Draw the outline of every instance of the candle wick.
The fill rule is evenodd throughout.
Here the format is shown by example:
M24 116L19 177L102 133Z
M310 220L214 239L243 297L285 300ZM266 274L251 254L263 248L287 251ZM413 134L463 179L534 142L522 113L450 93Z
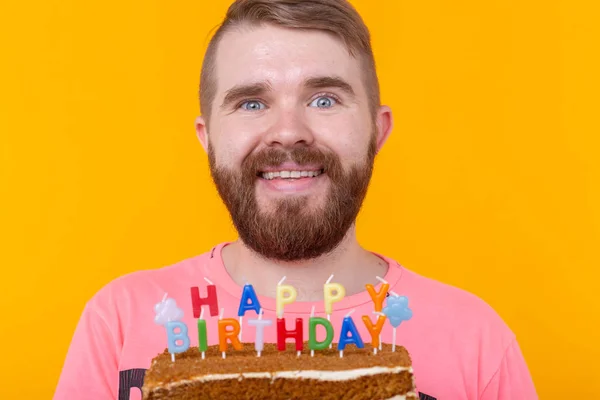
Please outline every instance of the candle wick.
M202 308L201 311L200 315L200 319L203 319L204 312L204 308Z
M396 297L400 297L399 296L396 292L392 291L390 291L391 294Z
M376 279L383 283L387 284L388 282L384 279L378 276L376 276Z
M327 279L326 284L329 284L330 283L334 276L334 274L331 274L329 278Z
M311 318L314 317L315 306L313 304L311 311Z
M261 307L259 311L259 315L258 319L261 320L262 318L263 310Z
M214 283L206 277L204 277L204 280L211 285L214 285Z
M346 314L345 318L349 317L355 310L356 309L352 309L351 311Z
M283 278L278 282L278 286L279 286L285 281L286 277L287 276L283 276Z
M221 320L223 316L224 312L224 308L221 308L221 311L219 316L219 320Z
M168 295L168 293L165 293L162 300L163 304L166 300Z

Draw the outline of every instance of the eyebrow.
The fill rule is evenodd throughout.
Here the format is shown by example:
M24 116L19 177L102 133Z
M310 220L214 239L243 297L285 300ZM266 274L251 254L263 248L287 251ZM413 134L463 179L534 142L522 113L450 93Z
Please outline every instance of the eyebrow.
M305 81L304 86L311 89L337 88L343 91L349 96L354 97L355 93L350 84L343 79L339 77L333 76L322 76L320 77L316 77L310 78Z
M249 97L256 97L261 95L271 90L271 85L266 82L259 82L255 83L237 85L228 90L226 93L221 107L226 107L230 104L235 102L238 100Z
M266 81L264 82L260 82L236 85L227 91L222 102L221 107L224 108L237 101L246 98L259 97L272 90L272 85ZM319 76L306 79L303 85L305 88L314 89L337 88L341 90L351 97L355 97L355 93L350 84L340 77L332 76Z

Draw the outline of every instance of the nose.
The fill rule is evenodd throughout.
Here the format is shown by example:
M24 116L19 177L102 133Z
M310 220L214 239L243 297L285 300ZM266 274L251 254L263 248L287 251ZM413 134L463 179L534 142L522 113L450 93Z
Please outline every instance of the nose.
M314 136L312 131L308 125L306 120L303 116L302 112L296 109L289 109L287 110L280 110L274 117L274 121L272 125L268 130L264 138L265 142L268 146L280 146L286 148L292 148L298 146L308 146L312 144L314 140Z

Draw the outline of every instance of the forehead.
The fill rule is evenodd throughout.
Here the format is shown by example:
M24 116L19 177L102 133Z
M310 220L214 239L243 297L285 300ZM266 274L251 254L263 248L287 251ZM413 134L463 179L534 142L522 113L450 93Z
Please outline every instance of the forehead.
M223 36L216 55L216 69L217 99L223 96L223 93L235 85L268 81L275 90L280 89L293 88L301 84L307 77L328 76L336 76L348 81L359 96L363 91L361 79L361 64L359 60L350 55L345 45L337 38L324 32L313 30L290 29L269 25L253 27L241 27L228 32Z

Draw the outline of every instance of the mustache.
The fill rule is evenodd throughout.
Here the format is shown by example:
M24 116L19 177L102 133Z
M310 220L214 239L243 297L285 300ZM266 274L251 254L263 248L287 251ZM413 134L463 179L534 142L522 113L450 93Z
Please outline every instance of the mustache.
M318 165L328 173L337 175L337 170L340 169L341 162L338 156L331 152L326 152L313 147L297 147L292 149L287 150L280 148L266 148L256 153L250 155L242 162L242 170L249 176L255 177L267 168L272 168L277 167L286 162L292 162L300 166L307 165Z

